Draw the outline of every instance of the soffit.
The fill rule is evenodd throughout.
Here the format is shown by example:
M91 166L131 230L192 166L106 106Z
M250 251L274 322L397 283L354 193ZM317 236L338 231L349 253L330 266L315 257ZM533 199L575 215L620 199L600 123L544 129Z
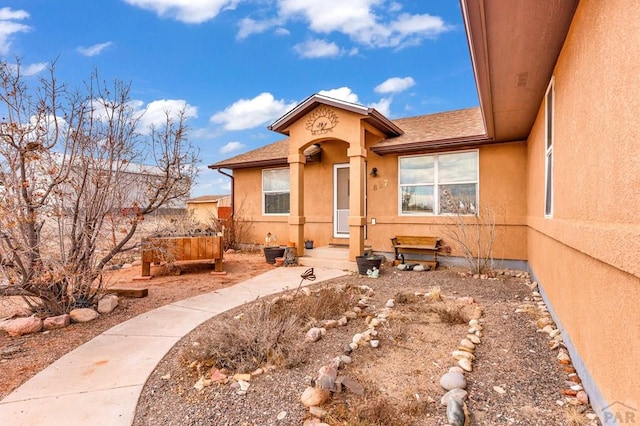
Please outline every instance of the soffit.
M489 138L497 142L527 139L549 82L579 0L548 0L542 1L520 0L461 0L461 3L480 101Z

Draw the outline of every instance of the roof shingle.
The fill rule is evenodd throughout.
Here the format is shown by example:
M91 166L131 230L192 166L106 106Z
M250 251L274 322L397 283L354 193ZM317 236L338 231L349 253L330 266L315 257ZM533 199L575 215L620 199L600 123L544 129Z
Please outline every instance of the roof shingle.
M409 152L442 148L463 146L466 144L482 142L487 140L482 113L479 107L465 109L399 119L391 121L405 132L401 136L385 139L370 148L378 154L387 154ZM226 168L231 169L283 165L287 164L289 140L285 139L213 164L209 168Z

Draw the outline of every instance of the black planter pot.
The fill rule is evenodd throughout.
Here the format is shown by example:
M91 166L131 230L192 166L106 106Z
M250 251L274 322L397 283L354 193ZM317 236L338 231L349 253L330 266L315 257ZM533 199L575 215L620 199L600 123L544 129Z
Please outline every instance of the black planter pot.
M265 247L263 250L265 255L266 263L273 264L275 264L275 258L278 257L283 257L285 252L285 248L283 247Z
M383 256L357 256L356 259L359 274L363 275L367 275L367 270L372 270L374 267L379 270L383 260Z
M313 249L313 240L308 240L304 242L305 248L306 249Z

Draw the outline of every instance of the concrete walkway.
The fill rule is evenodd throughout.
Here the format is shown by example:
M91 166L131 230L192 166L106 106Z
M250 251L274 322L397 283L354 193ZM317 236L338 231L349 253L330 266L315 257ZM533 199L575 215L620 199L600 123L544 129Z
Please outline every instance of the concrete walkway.
M0 402L0 425L7 426L29 425L65 426L86 425L132 425L137 403L145 383L156 366L171 348L184 336L200 324L216 315L263 296L298 287L306 267L289 267L275 269L251 279L223 289L173 303L137 316L112 328L64 356L36 375ZM344 275L344 271L325 268L314 268L316 279L314 283ZM305 280L303 286L311 283Z

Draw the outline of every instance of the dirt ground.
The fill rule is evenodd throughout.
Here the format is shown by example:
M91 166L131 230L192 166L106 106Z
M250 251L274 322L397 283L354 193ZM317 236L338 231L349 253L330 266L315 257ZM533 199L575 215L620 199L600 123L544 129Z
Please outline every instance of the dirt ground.
M223 322L228 322L248 308L243 306L208 321L180 341L161 362L149 379L141 395L134 425L299 425L312 417L300 402L300 396L322 366L344 353L354 334L366 330L366 317L376 315L392 297L396 301L388 324L380 329L380 346L376 348L364 345L351 353L352 362L341 367L340 374L348 376L364 386L364 395L360 396L348 391L332 394L330 401L324 404L322 420L331 425L443 425L447 423L445 409L439 402L445 392L439 384L440 377L455 363L451 355L467 332L468 325L448 323L425 311L424 293L438 285L445 300L452 301L460 297L472 297L483 312L484 334L477 348L473 371L466 374L470 425L597 425L589 405L575 405L562 394L568 388L566 367L557 362L557 350L549 349L547 336L536 332L536 314L515 311L532 298L526 279L503 276L486 280L459 276L459 271L403 272L385 266L378 279L351 275L312 285L312 290L327 286L370 286L374 294L357 319L351 320L346 326L329 329L320 341L307 344L303 363L291 369L277 368L252 378L246 394L241 395L229 384L215 384L198 391L193 387L199 376L185 365L185 349L197 344ZM140 299L122 298L117 310L93 322L73 325L64 329L15 338L0 333L0 363L3 373L0 394L2 398L59 357L116 324L159 306L237 283L272 268L261 254L234 253L225 256L226 276L212 276L208 264L187 264L180 275L169 274L161 267L153 267L154 278L149 281L131 281L141 273L139 267L109 272L109 286L148 287L150 296Z
M119 306L110 314L104 315L92 322L72 325L66 328L12 338L0 331L0 367L2 371L2 381L0 381L0 400L38 372L68 352L117 324L150 310L176 301L229 286L244 281L274 267L265 263L262 255L248 253L225 254L224 268L228 275L221 276L211 275L213 268L211 264L194 262L180 264L182 271L180 275L171 274L162 266L152 266L153 280L134 281L133 277L141 277L141 266L106 272L106 287L147 288L149 296L144 298L120 298ZM25 307L18 298L0 298L0 320Z

